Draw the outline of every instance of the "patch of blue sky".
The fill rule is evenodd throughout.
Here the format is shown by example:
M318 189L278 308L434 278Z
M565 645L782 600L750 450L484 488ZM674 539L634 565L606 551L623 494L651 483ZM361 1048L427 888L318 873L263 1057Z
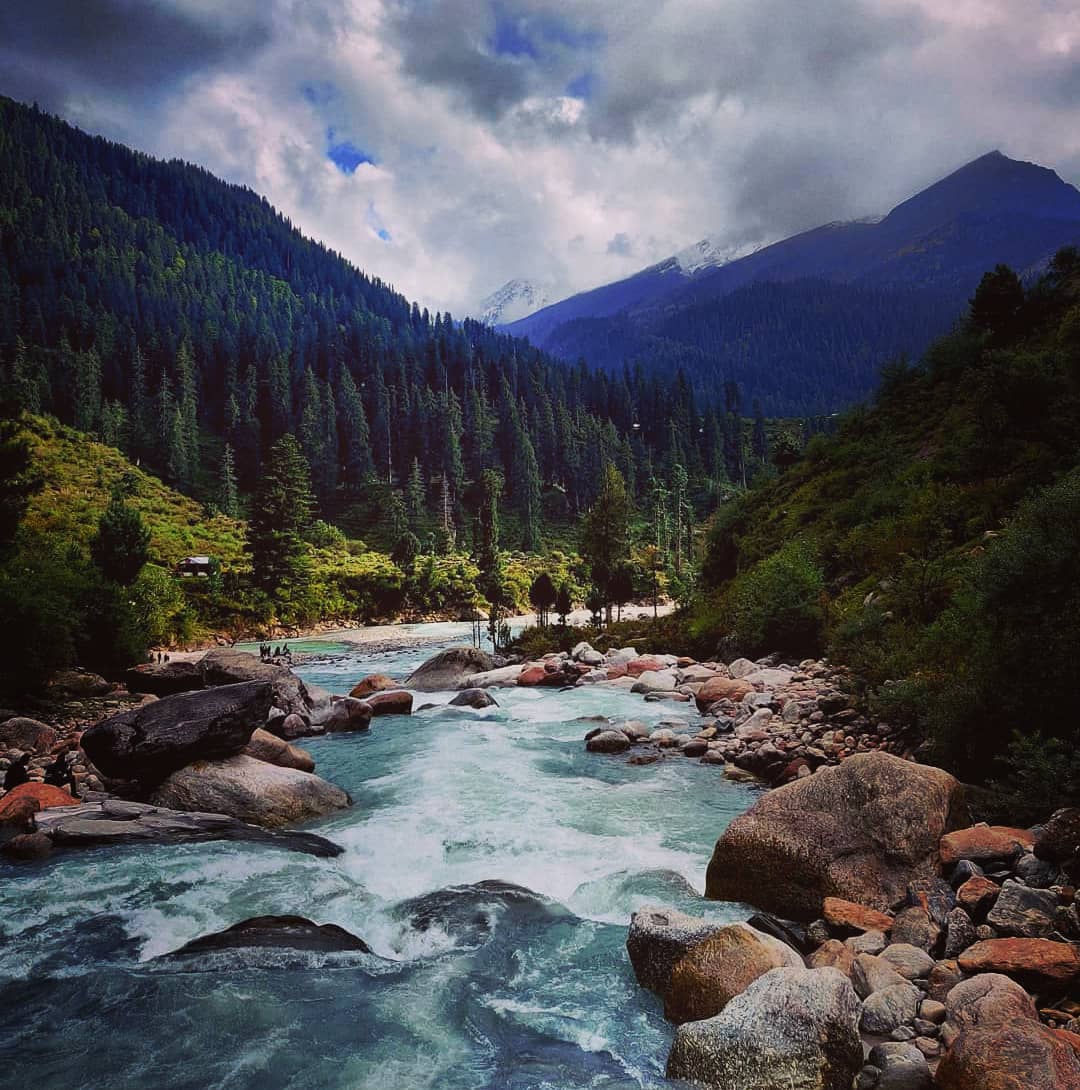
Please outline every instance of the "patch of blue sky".
M365 215L365 223L381 241L388 243L392 242L392 237L389 231L384 224L373 202L369 202Z
M592 98L596 88L596 77L592 71L585 71L566 85L565 91L568 96L585 100Z
M375 164L375 157L347 139L338 139L334 130L330 127L327 131L328 148L327 156L343 173L352 174L361 165L365 163Z
M324 106L335 100L339 94L338 88L331 81L309 81L301 84L300 89L302 95L306 101L315 106Z

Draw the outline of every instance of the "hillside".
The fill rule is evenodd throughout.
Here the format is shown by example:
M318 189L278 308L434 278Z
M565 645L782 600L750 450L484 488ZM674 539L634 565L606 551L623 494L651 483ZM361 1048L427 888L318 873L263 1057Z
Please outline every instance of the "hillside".
M996 774L1014 728L1071 738L1080 710L1069 672L1079 637L1080 510L1080 260L1072 249L1056 257L1047 275L1024 291L1014 274L1000 268L984 278L964 328L934 344L918 366L891 368L874 406L846 415L834 436L815 438L798 464L724 508L714 520L703 575L708 598L696 621L699 633L732 632L745 651L823 649L857 668L869 692L894 714L921 724L950 764L971 775Z
M1002 261L1026 274L1040 268L1059 247L1080 240L1080 193L1048 169L994 152L980 158L897 206L881 220L824 225L732 261L688 273L674 258L618 283L575 296L507 326L507 330L570 360L580 356L599 368L620 368L626 360L640 361L646 368L684 367L694 383L704 389L718 380L736 382L771 415L831 412L873 393L882 365L900 356L916 357L959 316L984 270Z
M299 437L324 517L356 522L372 482L384 481L397 496L375 514L388 535L399 499L421 528L436 520L446 541L466 535L476 515L478 483L486 469L498 470L505 482L504 504L521 523L521 543L534 550L545 541L543 493L558 493L567 519L578 517L596 497L596 466L614 460L639 494L656 466L685 460L696 479L716 479L715 457L693 441L712 409L672 375L605 374L563 364L535 348L473 321L428 313L302 234L259 196L183 162L163 162L80 131L35 109L0 98L0 387L9 406L47 414L116 446L179 490L205 502L218 502L228 457L242 498L261 480L269 447L286 432Z

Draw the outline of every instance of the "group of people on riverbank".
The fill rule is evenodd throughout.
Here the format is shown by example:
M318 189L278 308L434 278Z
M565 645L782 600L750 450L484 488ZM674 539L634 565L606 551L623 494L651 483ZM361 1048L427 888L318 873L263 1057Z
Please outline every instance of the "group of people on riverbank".
M292 654L287 643L278 646L273 646L270 644L260 644L260 658L263 663L279 663L283 662L292 666Z
M57 756L44 772L44 783L69 790L73 795L77 795L77 785L72 766L78 761L78 753L73 750ZM31 753L25 753L9 766L4 775L3 787L5 792L30 781L29 770Z

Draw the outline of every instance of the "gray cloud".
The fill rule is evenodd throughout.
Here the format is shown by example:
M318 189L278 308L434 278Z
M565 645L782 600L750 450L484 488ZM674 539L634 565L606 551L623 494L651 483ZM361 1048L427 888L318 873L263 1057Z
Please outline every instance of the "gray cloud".
M710 234L722 245L767 241L829 221L880 212L990 147L1059 168L1071 179L1080 169L1080 30L1065 3L1018 4L1004 0L834 0L817 5L788 0L506 0L318 0L43 0L0 7L0 92L38 101L87 127L160 155L185 157L263 193L299 225L424 304L461 312L507 279L523 276L550 282L566 293L625 276ZM345 175L327 159L329 129L376 159Z

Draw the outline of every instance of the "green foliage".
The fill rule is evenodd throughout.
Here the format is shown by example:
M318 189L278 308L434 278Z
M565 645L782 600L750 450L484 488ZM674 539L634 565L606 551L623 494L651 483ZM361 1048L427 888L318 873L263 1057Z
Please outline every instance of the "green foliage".
M823 573L814 551L804 540L792 541L736 579L731 592L733 601L733 636L738 649L744 654L752 656L774 651L806 657L821 650L825 619L824 602L825 585Z
M548 617L557 600L557 591L549 572L543 571L534 580L530 586L528 594L529 602L537 614L539 626L544 627L548 624Z
M607 462L602 473L600 491L595 502L586 514L583 522L581 540L581 552L590 565L593 581L608 608L608 620L610 620L610 604L613 600L610 585L613 575L619 564L628 559L630 546L629 526L632 509L624 478L615 465Z
M127 504L122 495L118 491L113 496L100 519L97 532L90 543L90 552L94 561L107 579L123 586L131 585L149 559L150 551L150 532L138 511Z

